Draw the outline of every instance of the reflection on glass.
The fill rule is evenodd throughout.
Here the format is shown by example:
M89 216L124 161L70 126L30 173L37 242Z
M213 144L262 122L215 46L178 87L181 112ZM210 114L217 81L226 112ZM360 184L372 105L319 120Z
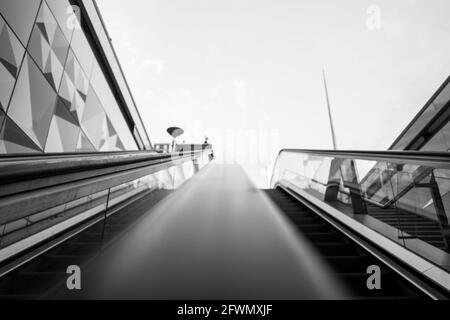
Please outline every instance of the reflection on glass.
M421 150L426 151L444 151L448 150L448 145L445 135L444 137L444 132L440 131L439 131L421 148Z
M49 131L45 147L45 152L75 152L80 133L80 129L78 121L68 112L64 104L58 99L53 117L51 122Z
M69 50L65 66L64 73L59 90L59 95L62 100L74 117L81 121L84 112L86 99L89 85L86 77L72 51Z
M66 59L68 47L68 43L64 37L52 14L44 2L42 5L37 17L35 26L32 33L28 50L31 55L47 79L55 90L58 90L63 71L63 66Z
M15 121L20 127L40 148L44 148L54 109L56 100L56 94L30 57L27 55L22 67L8 111L7 115Z
M8 116L8 131L3 130L2 151L13 150L17 152L23 152L37 148L46 152L80 152L134 150L143 149L145 145L149 145L148 138L142 141L144 130L132 98L109 40L101 22L93 1L84 1L88 16L82 18L91 20L95 31L93 37L98 36L109 64L113 72L134 121L127 122L116 88L111 86L105 75L104 63L100 66L91 43L91 30L86 30L73 23L74 15L73 1L65 0L1 0L0 5L0 107ZM33 147L26 141L20 142L22 135L13 141L11 134L16 125L28 136L27 140L31 139ZM58 116L52 113L59 108L60 101L55 98L55 91L74 120L61 112ZM142 139L135 138L132 132L137 128ZM92 110L86 111L86 102Z
M440 252L450 256L450 163L443 161L427 165L423 162L395 158L382 160L353 157L325 155L290 151L282 151L277 160L272 179L272 186L282 185L300 193L305 192L346 214L402 245L430 259L440 259Z
M68 20L71 16L71 11L70 13L71 5L68 0L45 0L57 21L67 41L70 42L72 35L73 31L72 24L68 23Z
M118 186L110 189L110 194L108 203L108 207L111 207L145 191L153 190L158 188L158 182L154 174L152 174Z
M136 150L138 149L127 123L126 122L115 97L114 96L110 86L107 81L98 63L94 63L94 70L91 81L92 86L98 97L106 113L124 146L126 150Z
M0 122L1 120L0 128L0 154L32 153L40 152L41 150L11 119L5 117L4 113L0 109Z
M8 105L19 71L19 67L23 58L25 50L11 30L0 16L0 109L7 110Z
M74 31L71 44L71 47L77 58L81 66L88 78L90 78L92 71L94 60L94 54L90 45L83 30L75 28Z
M107 116L95 92L91 87L89 91L83 116L81 123L82 128L98 151L119 151L125 149L120 138L118 136L111 122Z
M8 222L0 226L1 233L0 236L0 248L3 248L12 244L22 239L26 236L33 235L45 230L62 222L82 214L86 217L93 216L105 210L108 192L109 191L105 190L55 207L39 212L18 220Z
M0 11L3 16L18 36L20 40L24 46L28 43L28 41L33 25L41 0L0 0Z
M80 131L77 142L76 149L77 152L92 152L96 150L88 138L81 129Z

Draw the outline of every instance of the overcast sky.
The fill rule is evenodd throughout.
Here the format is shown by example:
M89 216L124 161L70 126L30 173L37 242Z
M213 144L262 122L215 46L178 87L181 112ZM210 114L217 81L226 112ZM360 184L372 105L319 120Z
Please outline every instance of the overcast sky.
M275 0L96 0L153 143L170 141L164 129L175 124L186 129L188 139L201 139L197 133L232 130L274 130L279 133L279 147L304 148L332 148L321 71L326 66L330 97L339 149L386 149L431 96L450 73L450 18L450 0L396 0L376 1L354 0Z

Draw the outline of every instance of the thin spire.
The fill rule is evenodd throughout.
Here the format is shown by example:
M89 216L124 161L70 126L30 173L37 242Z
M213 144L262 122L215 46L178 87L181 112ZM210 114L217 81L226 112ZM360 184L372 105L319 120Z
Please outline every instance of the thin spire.
M331 132L333 145L334 150L338 149L337 148L337 145L332 116L330 103L329 98L328 90L327 85L325 70L324 66L322 69L324 83L326 98L328 112L330 125Z

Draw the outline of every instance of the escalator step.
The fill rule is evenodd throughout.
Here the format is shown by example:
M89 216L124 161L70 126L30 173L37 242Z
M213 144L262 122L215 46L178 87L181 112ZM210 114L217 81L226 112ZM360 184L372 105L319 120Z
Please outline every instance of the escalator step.
M366 273L368 267L372 265L377 264L377 260L370 257L361 255L357 257L351 256L343 256L339 257L335 256L325 257L326 261L328 261L333 268L337 273Z
M301 232L306 234L311 233L324 233L332 231L332 229L327 225L321 224L323 225L313 224L295 224L295 221L294 223L297 227L301 228Z
M343 243L337 242L339 243L316 243L316 248L320 251L322 255L327 256L358 256L359 254L354 245L349 243Z
M17 295L33 295L42 293L47 291L52 288L59 283L67 278L67 274L62 272L49 272L45 273L39 272L20 272L9 278L8 281L2 281L0 285L0 292L8 292L8 294Z
M324 243L337 242L342 241L342 237L338 234L333 232L328 232L324 233L311 233L305 234L305 236L309 241L317 243Z
M330 270L344 283L348 286L353 298L370 299L388 298L390 299L419 298L418 292L407 283L404 282L399 276L388 269L378 260L364 251L345 236L312 211L292 198L285 192L279 189L273 189L271 190L265 190L267 194L281 210L290 221L296 226L298 230L303 236L307 240L316 248L319 255L329 266ZM369 290L366 283L368 277L367 268L372 265L380 266L381 270L381 290ZM431 225L430 231L425 228L419 231L433 236L433 230Z

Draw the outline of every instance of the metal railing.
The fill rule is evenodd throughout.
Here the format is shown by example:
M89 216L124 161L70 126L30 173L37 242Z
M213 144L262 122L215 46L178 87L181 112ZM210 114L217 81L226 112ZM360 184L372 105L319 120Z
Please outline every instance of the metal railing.
M32 248L65 231L89 220L101 219L113 212L115 207L158 189L175 189L210 161L211 149L206 150L192 150L169 154L159 154L147 151L74 154L49 154L42 156L8 156L0 159L0 239L0 263L11 260L26 250Z

